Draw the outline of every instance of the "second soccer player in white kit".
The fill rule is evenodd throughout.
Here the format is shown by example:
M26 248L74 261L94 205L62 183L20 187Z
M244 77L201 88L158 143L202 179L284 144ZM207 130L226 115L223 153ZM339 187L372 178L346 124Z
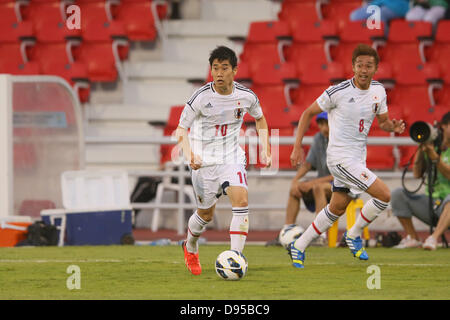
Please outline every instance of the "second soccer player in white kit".
M353 52L352 61L354 77L335 86L330 87L302 114L298 127L296 140L291 157L291 163L294 167L303 161L302 140L312 118L316 115L324 111L328 112L329 126L329 141L327 151L327 165L333 177L333 191L330 203L321 210L313 222L302 235L301 237L291 244L290 251L293 267L304 268L305 250L309 244L322 233L327 231L340 216L345 213L346 208L352 199L349 193L355 195L366 191L372 198L366 202L353 227L344 234L346 242L352 254L361 260L368 260L368 255L362 244L361 234L363 229L378 217L381 212L387 207L390 200L390 191L385 183L366 167L366 153L367 137L372 123L376 117L380 128L389 132L402 133L406 127L402 120L389 119L386 101L386 93L382 84L372 79L377 70L379 59L377 52L369 46L361 44L357 46Z

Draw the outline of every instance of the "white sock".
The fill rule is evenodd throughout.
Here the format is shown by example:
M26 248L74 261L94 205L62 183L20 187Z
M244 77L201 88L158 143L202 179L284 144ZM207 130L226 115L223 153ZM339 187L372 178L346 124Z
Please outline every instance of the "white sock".
M231 250L236 250L242 252L244 248L249 228L249 216L248 218L249 212L248 207L233 207L232 210L233 215L231 220L229 232L230 234Z
M354 225L348 231L348 236L353 239L362 235L363 229L376 219L382 211L384 211L389 204L380 200L373 198L366 202L362 209L360 214L357 218Z
M189 252L194 253L198 252L198 242L197 244L198 239L202 233L203 233L206 228L206 225L210 222L203 220L198 214L196 210L193 215L190 218L188 222L188 229L187 236L186 247Z
M317 215L313 222L301 236L300 238L296 240L294 244L296 248L303 252L309 245L310 243L320 235L328 230L334 223L339 217L329 211L329 205L325 206Z

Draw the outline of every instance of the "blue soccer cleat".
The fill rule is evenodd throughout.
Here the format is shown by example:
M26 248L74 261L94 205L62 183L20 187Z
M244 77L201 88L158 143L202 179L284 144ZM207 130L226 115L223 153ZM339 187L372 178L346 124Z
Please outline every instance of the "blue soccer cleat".
M368 260L369 258L367 253L364 248L362 244L362 240L359 236L354 239L351 238L347 236L347 230L344 234L344 236L346 243L354 257L356 257L360 259L361 260Z
M296 241L293 241L290 245L288 250L292 260L292 265L297 268L304 268L304 264L305 254L306 253L302 252L296 248L295 249L294 242Z

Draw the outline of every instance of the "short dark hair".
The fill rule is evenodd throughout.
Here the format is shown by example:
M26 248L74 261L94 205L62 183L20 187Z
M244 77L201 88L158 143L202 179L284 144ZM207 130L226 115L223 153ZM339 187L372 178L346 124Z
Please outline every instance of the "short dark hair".
M371 56L374 57L376 66L378 66L379 60L380 60L377 51L370 46L366 44L358 44L354 50L352 56L352 64L354 64L358 56L365 55Z
M448 113L444 114L440 122L442 124L449 124L450 122L450 112L446 112Z
M220 62L223 61L228 60L231 65L233 69L237 66L237 57L234 51L231 49L225 46L217 46L211 53L209 59L210 66L212 66L214 60L216 59Z

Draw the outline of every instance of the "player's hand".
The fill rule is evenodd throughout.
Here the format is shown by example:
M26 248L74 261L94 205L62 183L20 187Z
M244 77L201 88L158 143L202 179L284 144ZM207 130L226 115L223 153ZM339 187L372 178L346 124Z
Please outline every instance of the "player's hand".
M400 134L404 132L406 126L404 121L403 120L399 120L397 121L396 119L392 119L392 123L394 124L394 132Z
M271 155L266 153L267 152L261 152L260 157L262 163L266 168L270 168L272 164L272 159Z
M304 151L302 147L296 148L294 145L294 148L292 152L290 157L291 165L294 167L296 167L304 162Z
M196 170L200 168L202 164L202 160L200 156L195 154L191 152L190 165L190 167L194 170Z

